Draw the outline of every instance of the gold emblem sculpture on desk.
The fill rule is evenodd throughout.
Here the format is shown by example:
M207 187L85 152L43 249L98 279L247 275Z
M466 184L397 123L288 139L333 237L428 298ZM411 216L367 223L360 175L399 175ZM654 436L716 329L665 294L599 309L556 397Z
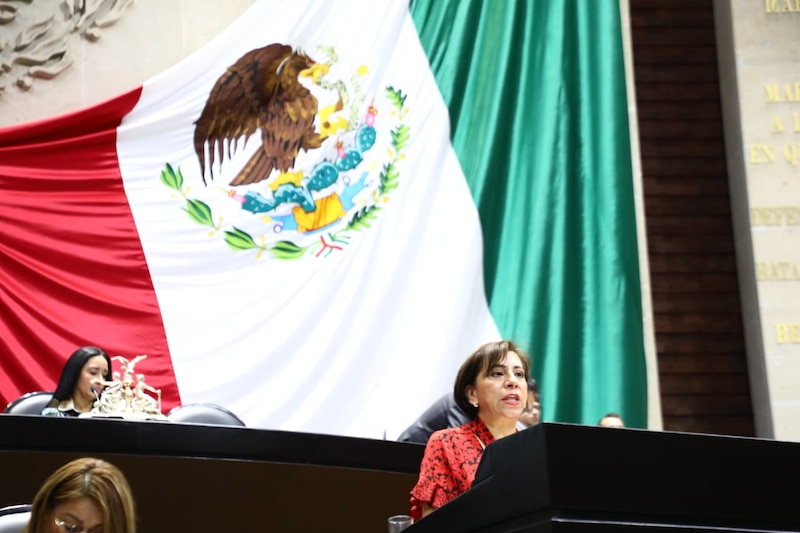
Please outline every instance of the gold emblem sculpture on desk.
M99 417L120 418L138 420L166 420L166 416L161 412L161 390L151 386L145 382L144 374L137 374L134 380L134 369L136 364L147 357L147 355L139 355L130 360L121 356L111 358L120 362L122 373L116 371L112 373L113 380L103 382L104 389L95 402L91 411L81 416L90 417Z

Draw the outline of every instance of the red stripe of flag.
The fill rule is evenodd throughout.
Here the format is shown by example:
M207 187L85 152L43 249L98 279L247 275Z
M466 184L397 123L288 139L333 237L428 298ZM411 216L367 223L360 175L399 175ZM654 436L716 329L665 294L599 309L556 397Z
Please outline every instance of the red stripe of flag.
M146 374L148 383L162 390L164 411L181 403L157 301L139 237L124 190L116 150L116 130L125 115L138 103L140 88L94 107L59 117L0 130L0 402L7 403L23 393L35 390L53 390L66 359L78 346L97 345L112 355L133 356L146 353L149 357L136 365L136 372Z

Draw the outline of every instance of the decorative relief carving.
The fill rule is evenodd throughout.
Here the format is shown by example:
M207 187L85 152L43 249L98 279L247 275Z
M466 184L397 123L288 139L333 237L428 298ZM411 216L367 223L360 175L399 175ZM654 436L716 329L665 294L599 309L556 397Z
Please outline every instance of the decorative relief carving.
M70 44L82 38L90 42L96 42L102 37L102 29L113 24L121 18L133 0L4 0L0 2L0 96L12 84L25 91L31 88L35 79L53 79L73 64L73 55Z

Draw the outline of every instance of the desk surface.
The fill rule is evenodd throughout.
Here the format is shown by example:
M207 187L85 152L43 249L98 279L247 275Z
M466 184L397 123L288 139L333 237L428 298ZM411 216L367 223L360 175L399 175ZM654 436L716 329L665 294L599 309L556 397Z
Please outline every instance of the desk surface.
M316 529L323 515L347 525L343 531L385 531L387 516L408 513L408 493L415 483L424 446L389 441L222 426L210 426L159 421L142 422L113 419L50 418L38 416L0 415L0 505L30 502L44 479L56 468L80 455L105 458L121 468L130 482L137 501L139 528L143 531L230 531L245 530L308 531Z
M222 458L372 469L392 472L418 474L423 447L399 442L239 427L176 423L168 421L136 421L100 418L53 418L37 416L1 415L0 420L0 450L51 451L88 451L103 453Z

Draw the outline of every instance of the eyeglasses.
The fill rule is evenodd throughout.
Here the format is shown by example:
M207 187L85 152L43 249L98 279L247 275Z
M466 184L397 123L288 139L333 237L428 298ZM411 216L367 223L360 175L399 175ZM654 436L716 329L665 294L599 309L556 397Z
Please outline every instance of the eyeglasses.
M102 529L96 529L91 531L81 530L79 526L75 524L56 517L54 520L55 525L60 528L66 533L102 533Z

